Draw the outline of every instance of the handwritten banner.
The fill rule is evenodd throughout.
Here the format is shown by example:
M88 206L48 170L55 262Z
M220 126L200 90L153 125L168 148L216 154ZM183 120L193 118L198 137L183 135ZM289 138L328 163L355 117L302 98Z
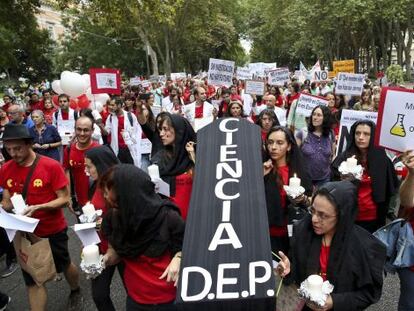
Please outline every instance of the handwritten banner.
M301 93L296 106L296 114L299 114L308 117L310 116L313 109L317 106L321 105L326 106L328 105L328 101L326 99L319 97L307 94Z
M289 82L290 80L290 76L289 69L287 68L280 68L273 70L268 73L268 83L271 85L283 86L284 84Z
M234 73L235 61L230 61L210 58L209 62L208 81L209 84L217 86L226 86L228 87L232 85L233 73Z
M257 95L261 95L261 96L265 94L265 83L264 81L246 80L245 85L245 92L246 94Z
M253 75L251 71L248 67L237 67L236 74L237 79L242 80L251 80Z
M364 74L360 74L344 73L342 72L338 74L338 76L337 83L335 89L336 94L350 95L357 96L361 95L365 81L365 76Z
M350 73L355 73L355 62L352 58L352 60L345 60L337 61L333 61L333 69L335 76L339 73L341 72Z
M197 135L198 150L195 170L198 172L195 176L184 238L180 279L177 294L177 303L186 310L238 310L275 310L275 281L273 272L264 188L260 147L261 143L259 127L245 120L237 118L226 118L217 120L199 131Z

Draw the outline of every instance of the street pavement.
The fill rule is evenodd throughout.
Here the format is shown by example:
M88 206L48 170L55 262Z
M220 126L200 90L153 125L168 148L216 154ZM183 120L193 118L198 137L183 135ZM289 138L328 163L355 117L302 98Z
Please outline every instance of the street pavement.
M20 269L12 275L6 278L0 280L0 290L13 298L7 310L14 311L22 311L29 310L27 295ZM399 284L398 277L394 275L388 275L385 280L382 297L378 303L370 307L368 310L373 311L392 311L397 310L397 306L399 291ZM52 281L47 283L48 297L48 310L55 311L62 311L67 310L68 299L70 291L64 278L60 281ZM126 295L119 276L116 271L111 288L111 296L115 306L116 310L125 310L125 303ZM90 285L90 281L86 279L82 273L80 279L82 292L84 297L84 301L80 310L96 310L95 306L91 297ZM74 233L73 230L69 229L69 245L72 261L79 267L80 259L81 243ZM73 226L74 216L65 214ZM0 271L5 266L4 259L0 263Z

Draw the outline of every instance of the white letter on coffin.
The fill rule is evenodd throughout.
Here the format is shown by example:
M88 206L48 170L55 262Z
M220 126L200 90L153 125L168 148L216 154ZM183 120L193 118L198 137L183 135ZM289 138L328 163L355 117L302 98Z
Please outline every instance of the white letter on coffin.
M251 295L255 295L256 293L256 289L255 284L258 283L264 283L270 279L272 270L270 264L265 261L258 261L256 262L251 262L249 265L249 294ZM261 277L256 277L256 268L259 267L263 267L265 270L265 274Z
M218 268L217 283L217 299L235 299L239 298L239 293L235 292L231 292L225 293L223 291L223 286L227 284L231 285L232 284L237 284L237 278L225 278L224 275L224 270L227 269L239 269L241 264L237 263L227 263L225 264L219 264Z
M233 248L237 249L242 247L242 245L231 223L220 223L218 227L208 248L209 251L215 251L218 245L232 244ZM226 231L229 238L225 239L221 239L222 236L224 231Z
M210 274L206 269L199 267L195 266L192 266L188 267L184 267L182 271L182 279L181 296L184 302L185 301L199 301L206 297L210 290L212 285L212 279ZM188 279L189 275L191 272L195 272L199 273L203 276L205 281L203 290L198 294L190 296L187 295L188 285Z
M239 183L239 181L240 180L236 179L226 178L228 179L223 179L218 182L215 187L215 196L224 201L226 200L230 200L237 199L240 195L240 193L237 193L233 195L228 195L224 194L223 189L224 185L227 183L231 182L235 183Z

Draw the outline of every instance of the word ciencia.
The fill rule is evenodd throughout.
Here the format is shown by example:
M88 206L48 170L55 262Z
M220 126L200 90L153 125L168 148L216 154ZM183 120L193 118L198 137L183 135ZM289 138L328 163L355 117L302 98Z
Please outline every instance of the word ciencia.
M203 267L195 266L184 267L182 271L182 276L181 297L183 301L192 302L206 299L230 299L245 298L256 295L256 288L257 284L266 283L271 278L272 272L272 268L270 264L262 259L258 261L249 262L247 267L242 267L238 262L218 264L215 271L209 271ZM220 146L219 157L220 161L216 166L215 175L217 180L214 190L215 196L221 201L221 221L217 227L209 244L208 251L215 252L218 248L229 247L233 249L240 249L243 247L239 237L231 221L231 214L232 202L240 197L240 194L238 185L243 174L243 161L237 158L237 145L233 143L233 134L238 131L238 126L239 119L233 118L222 119L219 125L219 131L225 134L225 144ZM242 274L247 274L249 287L243 290L235 291L239 279L233 275L240 275ZM193 293L194 289L189 288L190 278L202 279L204 284L198 293ZM268 296L274 296L274 290L270 289L266 291ZM225 187L232 184L236 187ZM213 287L213 279L217 280ZM233 276L234 277L226 277L225 274ZM231 188L234 192L230 192Z

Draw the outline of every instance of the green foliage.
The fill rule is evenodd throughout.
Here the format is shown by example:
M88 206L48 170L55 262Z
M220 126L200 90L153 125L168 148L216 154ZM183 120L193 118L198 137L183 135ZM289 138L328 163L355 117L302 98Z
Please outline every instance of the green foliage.
M0 27L0 71L6 71L11 77L15 79L22 76L33 81L38 81L47 77L52 69L51 55L53 49L53 45L46 30L40 30L37 26L37 22L34 15L37 9L40 5L39 1L21 0L3 0L0 9L0 14L1 18Z
M404 75L403 70L401 66L396 64L393 64L386 69L386 74L388 81L394 84L395 85L399 85L403 83L404 81Z

